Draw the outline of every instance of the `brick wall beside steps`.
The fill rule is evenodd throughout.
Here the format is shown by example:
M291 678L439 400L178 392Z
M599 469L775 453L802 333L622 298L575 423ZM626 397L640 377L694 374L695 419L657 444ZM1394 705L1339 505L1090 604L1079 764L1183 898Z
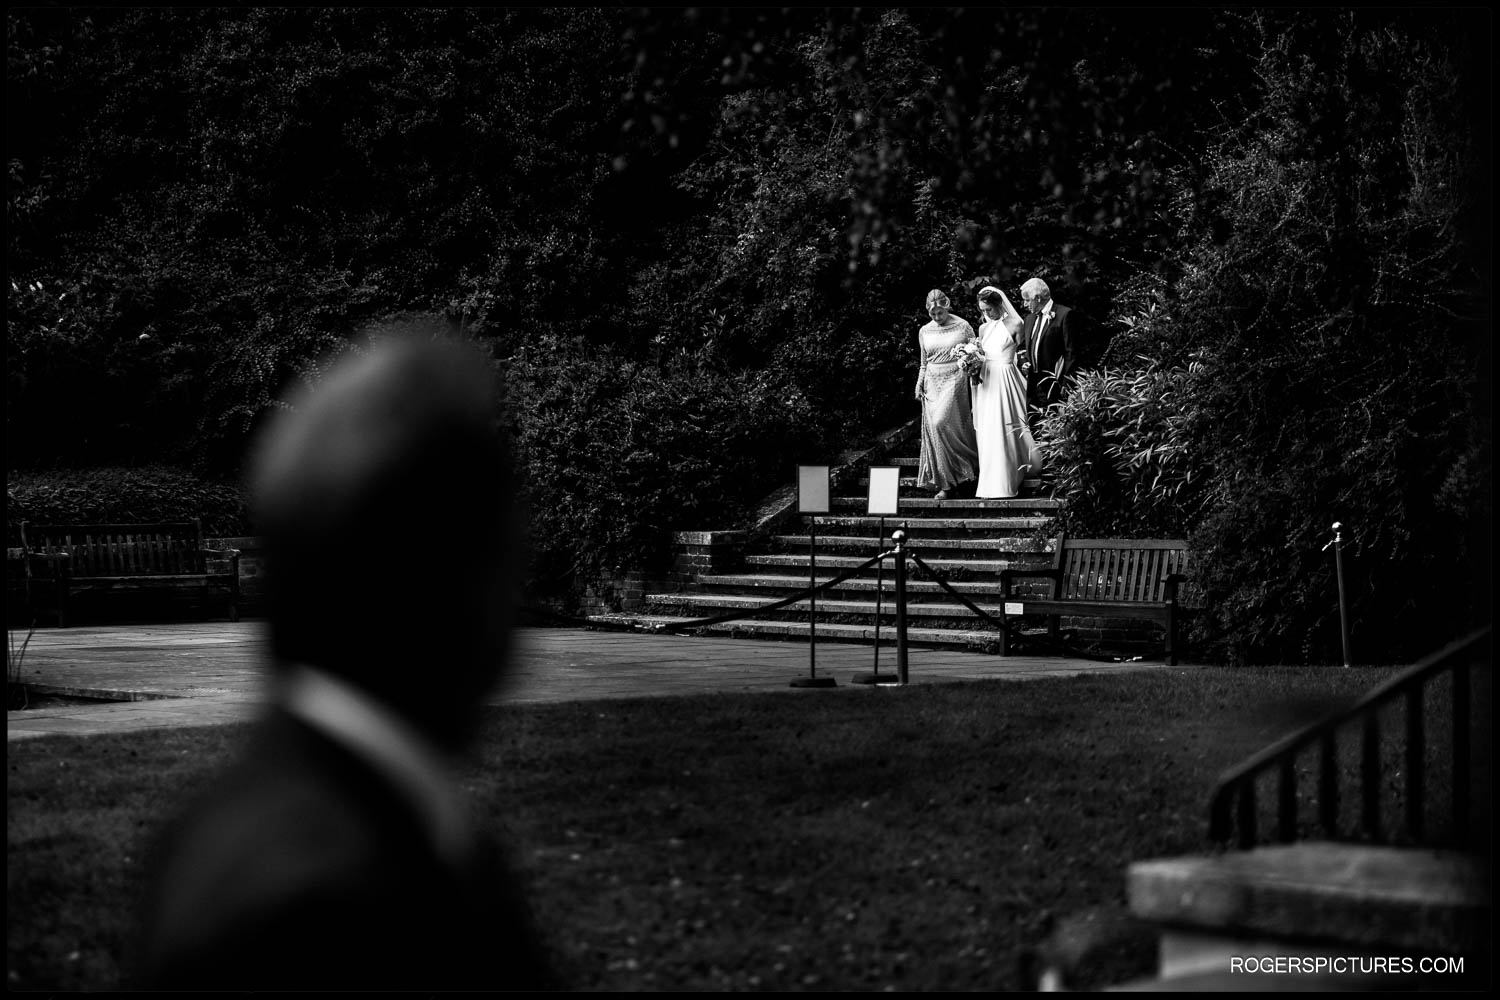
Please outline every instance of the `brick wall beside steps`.
M699 531L674 533L675 553L671 577L674 582L690 583L696 575L731 572L742 567L747 539L746 531Z
M586 590L579 610L584 616L644 610L647 593L678 591L700 575L735 571L743 566L747 534L744 530L675 532L673 536L674 555L672 564L664 574L653 574L637 570L618 570L595 587Z

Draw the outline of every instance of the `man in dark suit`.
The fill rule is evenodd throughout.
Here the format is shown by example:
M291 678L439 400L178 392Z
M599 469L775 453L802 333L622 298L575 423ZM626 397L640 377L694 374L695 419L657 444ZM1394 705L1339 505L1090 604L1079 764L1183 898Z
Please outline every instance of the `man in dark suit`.
M1079 361L1078 319L1070 308L1053 302L1048 284L1038 278L1031 278L1021 286L1022 301L1029 314L1021 329L1021 340L1027 351L1031 364L1027 386L1028 402L1033 409L1040 409L1062 399L1065 386L1064 379L1073 373Z
M483 696L502 671L518 566L511 475L495 434L495 390L485 360L428 332L387 338L342 364L268 429L255 456L254 500L265 549L274 661L269 707L244 755L171 832L157 861L146 922L142 985L159 988L306 989L539 989L553 985L520 893L457 790L453 763L472 735Z

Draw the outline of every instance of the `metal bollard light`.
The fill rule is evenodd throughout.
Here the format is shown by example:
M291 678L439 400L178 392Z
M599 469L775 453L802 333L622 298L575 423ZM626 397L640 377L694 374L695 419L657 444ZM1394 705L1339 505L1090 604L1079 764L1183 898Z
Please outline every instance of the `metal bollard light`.
M1345 669L1352 666L1350 631L1342 549L1342 532L1344 525L1336 520L1331 527L1334 533L1334 539L1324 546L1323 551L1333 546L1335 552L1336 572L1339 602L1343 659Z

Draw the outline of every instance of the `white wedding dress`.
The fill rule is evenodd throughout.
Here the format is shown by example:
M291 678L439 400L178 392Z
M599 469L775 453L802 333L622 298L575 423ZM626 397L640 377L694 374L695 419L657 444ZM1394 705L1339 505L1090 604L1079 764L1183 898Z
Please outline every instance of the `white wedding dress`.
M986 358L983 379L973 390L972 408L979 462L979 477L975 495L979 498L1006 498L1018 496L1023 479L1039 472L1042 464L1041 453L1028 427L1026 381L1018 366L1018 361L1020 317L1011 311L1000 319L984 322L977 333Z

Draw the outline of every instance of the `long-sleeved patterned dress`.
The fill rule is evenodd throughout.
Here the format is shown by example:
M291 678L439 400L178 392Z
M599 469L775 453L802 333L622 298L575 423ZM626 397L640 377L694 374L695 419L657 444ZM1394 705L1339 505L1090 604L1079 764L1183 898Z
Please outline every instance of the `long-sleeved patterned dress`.
M969 379L952 356L953 347L976 337L970 323L951 314L948 323L942 326L930 321L918 333L920 361L916 395L923 403L920 461L917 480L917 486L947 490L977 478L978 462Z

